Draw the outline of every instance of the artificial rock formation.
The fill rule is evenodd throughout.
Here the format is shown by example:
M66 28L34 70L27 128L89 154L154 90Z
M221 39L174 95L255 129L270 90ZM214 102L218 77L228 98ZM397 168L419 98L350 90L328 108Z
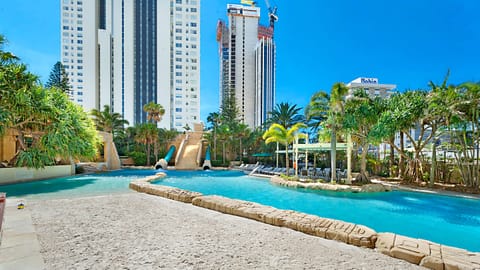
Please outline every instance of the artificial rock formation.
M159 185L155 185L150 183L151 182L160 179L166 175L163 173L158 173L157 175L133 181L129 184L130 188L136 191L159 196L170 199L178 201L187 203L191 203L194 198L202 195L201 193L188 191L177 188Z
M480 254L467 251L467 250L445 246L425 240L411 238L391 233L379 233L375 246L377 251L395 258L402 259L410 262L430 269L441 270L480 269Z
M270 182L277 185L294 188L300 188L316 190L321 190L343 192L351 192L355 193L370 192L384 192L391 191L391 187L380 184L368 184L360 186L345 185L339 184L317 183L307 183L295 181L289 181L277 176L270 178Z

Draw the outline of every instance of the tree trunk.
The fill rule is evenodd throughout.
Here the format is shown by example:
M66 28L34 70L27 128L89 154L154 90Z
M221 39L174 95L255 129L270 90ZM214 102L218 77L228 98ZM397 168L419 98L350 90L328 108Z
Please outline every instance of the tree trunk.
M356 180L357 183L365 184L370 183L369 179L368 178L366 169L367 165L368 144L369 143L363 143L362 145L361 164L360 173L361 174L357 175Z
M404 134L401 130L400 133L400 148L401 152L399 156L399 168L398 177L402 179L404 177L405 173L405 169L404 158L402 155L404 152Z
M24 135L22 130L17 128L17 134L18 132L17 138L18 144L19 142L20 150L24 150L23 151L27 149L26 145L25 144L25 140Z
M432 187L434 186L434 182L435 180L437 163L436 160L436 141L434 140L432 147L432 158L431 162L430 179L429 186Z
M395 172L393 169L394 167L395 162L394 147L393 148L394 142L394 137L390 139L390 152L389 161L390 169L389 176L392 177L394 176Z
M331 145L331 183L336 183L336 132L335 128L332 128Z
M239 159L241 162L243 158L242 147L242 140L240 137L240 140L239 138L240 146L239 153L240 151L239 155Z
M213 137L214 141L214 148L213 146L214 150L213 152L214 154L214 160L217 160L217 153L216 138L216 128L214 125L214 139Z
M225 154L226 156L225 147L225 141L223 141L222 148L222 165L225 165Z
M150 166L150 153L151 149L149 148L151 148L150 143L147 143L147 155L146 166Z
M348 134L347 137L347 183L351 185L352 179L351 175L352 171L352 141L351 134Z
M158 162L159 158L158 160L158 143L156 140L154 143L154 152L155 162Z
M422 178L423 176L423 171L421 162L420 157L420 151L416 149L415 150L415 156L412 169L413 169L412 172L412 179L416 179L414 180L418 183L424 180Z
M286 175L289 176L289 159L288 148L288 144L285 149L286 159Z

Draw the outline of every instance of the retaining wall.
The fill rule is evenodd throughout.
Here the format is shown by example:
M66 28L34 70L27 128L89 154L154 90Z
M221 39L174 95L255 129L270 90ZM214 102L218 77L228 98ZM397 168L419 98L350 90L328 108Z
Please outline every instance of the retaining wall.
M8 168L0 168L0 184L10 184L31 181L60 177L69 176L75 174L75 165L60 165L58 166L47 166L42 169L35 169L22 167Z

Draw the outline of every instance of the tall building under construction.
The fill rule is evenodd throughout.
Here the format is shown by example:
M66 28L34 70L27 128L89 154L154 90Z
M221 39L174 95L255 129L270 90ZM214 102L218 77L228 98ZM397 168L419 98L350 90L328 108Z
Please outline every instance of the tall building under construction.
M259 26L260 12L260 7L229 4L227 6L228 24L221 20L217 23L217 41L219 45L220 73L220 103L222 104L231 97L235 97L239 115L239 120L252 128L262 126L266 120L269 112L273 110L275 102L275 56L276 50L273 38L273 25L267 26Z

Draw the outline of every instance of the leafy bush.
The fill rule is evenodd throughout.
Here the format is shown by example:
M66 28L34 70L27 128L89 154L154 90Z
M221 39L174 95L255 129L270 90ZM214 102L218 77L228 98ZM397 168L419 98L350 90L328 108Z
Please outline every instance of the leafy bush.
M135 152L131 152L127 155L133 159L135 166L143 166L145 165L147 160L146 155L146 154L142 152L138 152L134 151Z
M212 166L215 167L228 167L228 163L227 160L224 164L222 160L211 160Z

